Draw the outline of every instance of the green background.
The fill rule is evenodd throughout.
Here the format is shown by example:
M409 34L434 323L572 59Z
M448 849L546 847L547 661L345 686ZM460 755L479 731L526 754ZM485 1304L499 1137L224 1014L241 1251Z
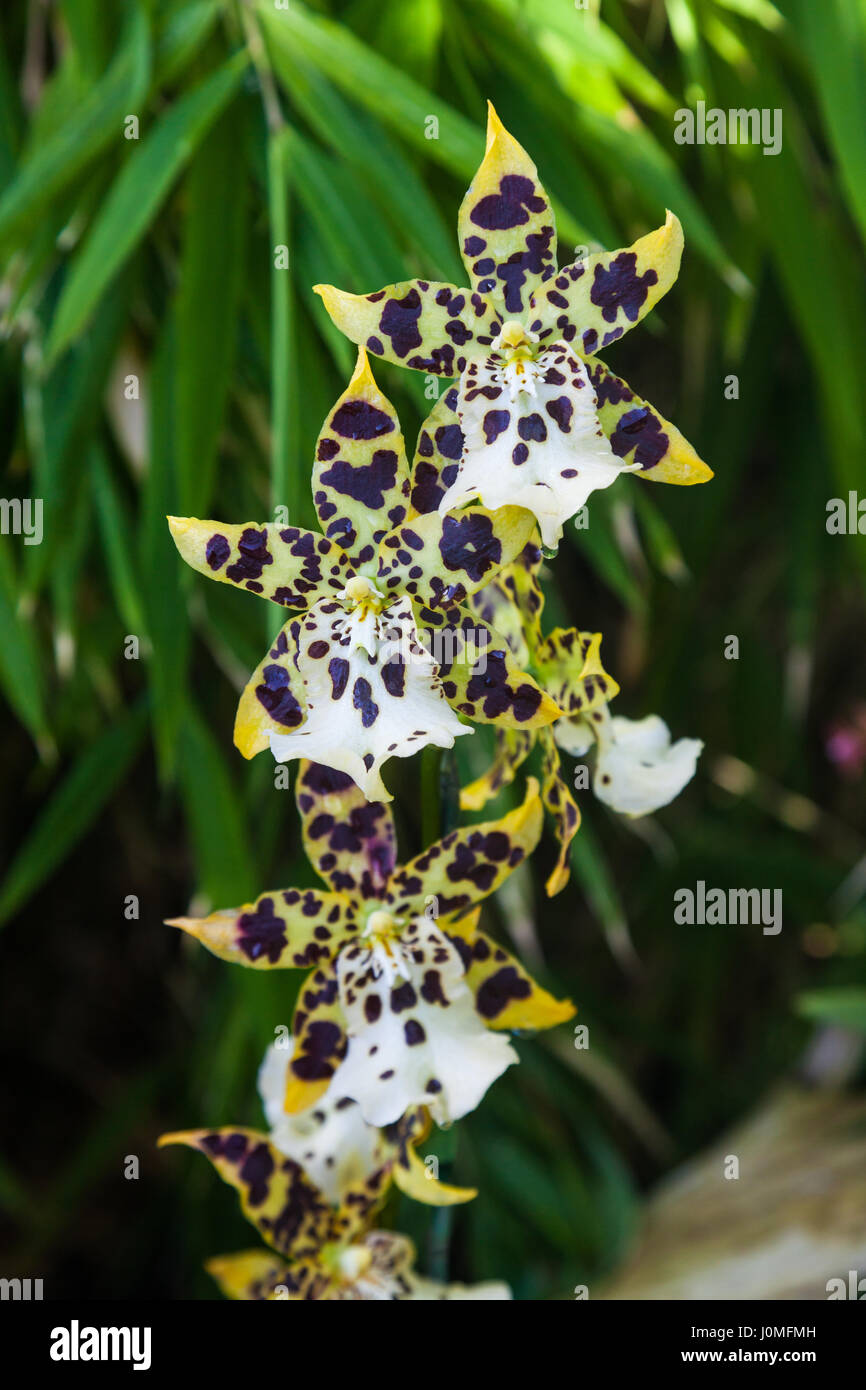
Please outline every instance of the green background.
M364 292L411 274L461 281L455 230L457 205L482 156L486 98L533 157L557 208L561 248L625 245L675 210L687 245L680 281L646 322L605 355L612 368L680 427L717 475L702 488L671 489L626 478L591 500L589 530L569 529L548 581L548 621L604 629L606 665L623 685L614 712L663 715L674 733L706 741L696 781L652 822L624 823L584 792L571 888L549 902L541 887L555 854L548 832L528 871L486 914L548 986L575 999L592 1047L576 1051L569 1027L517 1043L522 1056L471 1117L437 1141L453 1181L480 1185L478 1201L448 1217L394 1199L384 1219L416 1237L424 1271L467 1279L506 1277L520 1298L556 1300L618 1268L652 1182L731 1124L797 1065L819 1019L865 1021L863 880L848 877L866 853L863 796L866 536L828 536L826 502L856 489L863 474L866 355L866 5L860 0L604 0L602 19L567 0L383 0L303 5L67 0L48 6L17 1L0 16L0 393L2 496L44 498L44 543L0 536L0 688L2 692L3 1150L0 1190L4 1274L45 1278L45 1296L212 1297L203 1258L256 1243L229 1193L199 1158L153 1147L161 1129L260 1120L252 1077L275 1024L290 1021L293 978L234 971L161 925L164 916L236 903L265 888L310 882L290 792L275 789L270 760L245 764L230 742L236 694L268 640L266 606L185 572L163 524L167 511L245 521L285 504L294 523L314 525L308 482L315 437L355 358L309 288L319 280ZM696 883L782 889L785 929L675 926L673 892ZM712 106L782 109L783 151L674 143L675 111L700 99ZM418 760L390 768L404 853L422 846ZM426 408L422 377L383 365L376 372L412 443ZM485 765L485 731L458 743L464 778ZM289 246L289 271L274 268L276 245ZM127 1155L140 1159L138 1181L122 1177ZM127 895L139 897L139 919L124 917Z

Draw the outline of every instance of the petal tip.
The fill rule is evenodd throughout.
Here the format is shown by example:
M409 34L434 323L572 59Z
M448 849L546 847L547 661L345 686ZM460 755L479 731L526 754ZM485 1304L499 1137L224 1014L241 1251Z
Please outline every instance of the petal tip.
M488 98L487 105L487 114L486 147L488 151L498 135L507 133L498 115L492 102Z
M195 1142L196 1136L196 1131L173 1131L158 1136L156 1143L157 1148L165 1148L178 1145L189 1145Z
M171 919L164 919L163 924L172 927L179 929L191 935L198 937L200 934L201 919L196 919L185 917L178 917Z
M377 391L378 387L372 372L368 354L365 345L359 345L355 367L349 385L349 389L365 388Z

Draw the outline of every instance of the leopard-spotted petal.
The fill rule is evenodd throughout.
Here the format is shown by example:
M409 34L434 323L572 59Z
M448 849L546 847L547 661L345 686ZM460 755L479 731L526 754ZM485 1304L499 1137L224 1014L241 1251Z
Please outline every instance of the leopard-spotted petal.
M462 912L495 891L535 848L541 835L543 816L537 781L529 779L523 804L503 817L453 831L397 870L391 880L386 897L390 912L398 919L420 915L434 899L436 917L443 918Z
M366 1124L357 1103L345 1093L341 1071L337 1071L327 1091L306 1111L288 1115L284 1108L289 1051L275 1043L269 1047L259 1071L258 1088L270 1129L270 1141L282 1152L295 1160L335 1207L346 1202L347 1196L364 1189L372 1177L372 1193L384 1197L391 1178L404 1193L429 1205L451 1205L465 1202L477 1195L474 1189L463 1189L438 1182L418 1154L415 1147L425 1139L431 1127L428 1113L422 1108L411 1109L395 1124L382 1129Z
M263 893L253 902L236 909L218 911L202 918L179 917L165 923L180 928L198 940L213 954L226 961L258 969L281 968L309 968L331 958L359 929L355 906L351 899L338 893L319 889L289 889Z
M576 628L565 629L555 628L536 648L535 663L545 687L569 719L579 718L609 701L619 692L619 684L604 670L600 655L602 633L579 632Z
M226 1298L237 1301L261 1301L270 1299L276 1287L285 1287L290 1267L271 1252L263 1249L256 1249L210 1258L205 1265L205 1269L215 1281Z
M297 1259L316 1254L333 1232L333 1215L330 1206L299 1165L276 1149L259 1131L238 1127L171 1132L159 1138L159 1146L184 1145L202 1152L211 1162L223 1180L237 1190L244 1214L271 1247L282 1255Z
M317 514L324 534L342 548L355 570L375 559L376 547L384 534L407 517L409 506L409 472L402 432L394 408L379 389L371 373L366 351L362 346L350 384L330 412L318 438L312 484Z
M446 490L456 478L464 443L457 413L459 394L457 386L451 386L442 395L420 428L413 463L411 500L414 511L418 514L435 513Z
M396 838L393 818L389 808L383 803L369 801L347 774L317 763L301 761L296 784L296 800L301 821L305 852L314 867L330 888L362 901L381 898L396 862Z
M227 524L194 518L168 517L169 527L179 553L192 568L208 577L254 593L281 605L298 610L305 610L318 598L344 587L350 571L344 554L337 545L314 532L268 523Z
M439 1124L450 1122L473 1110L494 1080L518 1057L505 1038L487 1029L477 1013L458 950L433 921L418 917L404 926L392 948L399 958L396 976L377 967L374 947L364 939L351 944L338 956L337 975L350 1040L341 1074L344 1088L357 1099L367 1122L384 1126L397 1120L412 1106L425 1105Z
M476 1189L458 1187L439 1181L418 1153L418 1147L428 1135L431 1125L429 1113L424 1107L409 1109L397 1124L387 1127L385 1133L396 1148L392 1178L397 1187L406 1195L428 1205L447 1206L465 1203L478 1195Z
M429 745L452 747L455 738L472 732L454 714L443 693L434 661L421 644L411 603L405 595L394 600L379 613L348 612L340 603L326 601L318 604L304 617L294 661L304 685L307 717L295 731L270 733L270 748L277 762L303 757L347 773L370 801L391 801L382 779L381 768L392 757L407 757Z
M404 281L369 295L353 295L326 284L314 286L333 322L352 341L385 360L430 374L452 377L458 376L470 358L486 350L501 325L493 308L484 297L446 283L415 279Z
M570 787L561 772L559 751L551 727L539 731L538 736L542 751L543 765L541 797L545 808L554 820L556 837L559 847L557 861L546 882L545 888L548 896L555 896L567 885L570 876L569 863L570 844L580 826L580 813Z
M495 734L495 748L494 759L487 771L479 778L462 788L460 794L460 805L463 810L479 811L501 791L512 783L517 771L533 749L537 731L524 731L512 729L496 729Z
M327 1091L344 1056L347 1043L343 1010L340 1000L335 965L330 963L316 970L306 981L299 995L292 1024L294 1043L286 1074L284 1109L289 1114L300 1112L317 1103Z
M595 396L584 362L560 341L525 366L525 385L516 384L509 374L514 370L497 355L471 364L461 378L457 412L464 438L464 452L456 478L440 502L440 512L477 501L494 510L508 505L529 510L536 518L545 547L554 548L561 534L562 524L582 508L593 491L609 487L629 466L616 457L598 419Z
M476 723L492 723L505 727L527 730L541 727L554 721L562 714L559 706L515 660L506 642L477 616L460 604L444 610L415 609L424 645L437 654L442 690L453 708Z
M508 133L489 101L485 156L463 200L458 215L458 232L461 254L475 290L491 300L502 318L512 318L527 312L534 291L556 271L556 235L553 215L533 161L519 143Z
M359 1193L367 1195L361 1199L370 1211L386 1196L397 1151L395 1145L384 1132L365 1123L358 1106L341 1085L339 1069L327 1090L313 1106L302 1112L289 1114L284 1110L289 1057L287 1049L274 1042L267 1050L258 1075L258 1088L270 1129L270 1142L281 1152L302 1166L306 1175L335 1207L345 1204L349 1195L357 1202Z
M574 348L584 356L592 354L618 339L645 316L674 283L678 274L683 246L682 228L678 218L668 210L664 224L636 241L631 247L609 252L594 253L567 266L535 293L533 307L538 320L531 325L541 336L549 329L554 336L573 342Z
M517 959L484 933L477 930L469 941L460 940L458 944L466 969L466 981L475 998L476 1010L488 1027L496 1030L515 1029L541 1030L552 1027L573 1017L576 1011L571 1001L556 999L534 981Z
M543 559L539 535L536 531L512 564L503 568L489 584L472 596L467 605L503 639L520 665L531 665L536 647L541 643L541 622L545 598L539 579Z
M273 732L287 733L298 728L304 721L307 711L304 682L297 666L296 654L302 628L301 623L305 613L288 620L272 643L242 692L237 709L234 730L234 743L245 758L250 759L270 746L270 737Z
M597 401L599 421L615 455L628 463L637 464L636 476L645 480L683 485L692 485L705 482L713 477L713 472L700 458L679 430L633 392L627 384L615 375L598 359L588 359L587 366Z
M384 592L405 592L432 609L459 602L489 581L501 566L509 564L524 547L532 531L532 518L519 507L503 507L496 514L481 507L471 507L453 517L441 511L420 516L390 532L380 544L376 584Z

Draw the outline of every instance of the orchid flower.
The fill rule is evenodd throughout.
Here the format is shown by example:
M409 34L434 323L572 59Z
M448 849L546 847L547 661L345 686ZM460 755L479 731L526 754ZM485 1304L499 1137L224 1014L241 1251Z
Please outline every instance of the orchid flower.
M532 525L530 514L510 506L493 513L476 506L459 513L417 516L411 506L408 464L397 416L377 387L362 348L351 384L328 416L319 438L313 475L314 500L325 534L267 523L231 525L189 518L168 518L179 553L196 570L287 607L292 614L252 676L239 702L234 742L247 759L269 746L278 762L306 756L349 774L370 800L390 800L379 770L390 757L406 757L430 744L447 747L471 730L458 718L531 729L557 718L557 706L515 666L506 647L465 608L463 601L521 551Z
M563 522L581 508L594 490L608 487L622 471L634 471L646 479L693 485L713 475L680 433L608 369L596 355L643 318L676 280L683 246L681 222L669 211L664 224L626 249L585 255L558 271L554 216L533 162L489 107L486 153L458 214L458 238L470 289L424 279L407 280L370 294L354 295L324 284L315 287L333 321L351 340L393 363L460 381L446 396L438 423L455 446L446 456L457 464L439 505L446 512L476 499L493 510L509 504L527 508L536 517L545 547L557 544Z
M244 1213L272 1250L257 1249L212 1259L206 1266L226 1296L233 1299L306 1300L481 1298L510 1297L505 1285L481 1285L472 1290L437 1284L414 1275L414 1250L404 1236L369 1230L392 1181L412 1196L435 1205L464 1201L476 1195L470 1190L447 1187L428 1177L414 1147L425 1135L430 1123L422 1109L407 1113L400 1123L383 1132L364 1126L353 1103L344 1097L323 1098L321 1112L291 1121L279 1117L270 1135L243 1128L200 1129L163 1135L159 1146L182 1144L205 1153L224 1180L237 1189ZM270 1050L259 1078L266 1109L273 1112L277 1098L271 1089L281 1065Z
M317 1257L287 1262L261 1248L211 1259L205 1266L226 1297L234 1300L305 1301L364 1301L511 1300L511 1291L505 1283L493 1280L474 1285L446 1284L419 1276L414 1269L416 1252L409 1238L395 1232L375 1230L348 1240L342 1239L323 1245Z
M397 866L394 821L386 804L368 802L346 774L304 761L297 777L296 796L307 854L328 888L273 891L238 909L171 921L221 958L255 968L315 968L300 992L293 1023L294 1051L288 1065L283 1107L292 1115L318 1103L331 1086L357 1102L366 1123L381 1127L394 1123L415 1106L425 1106L440 1125L472 1111L492 1083L518 1057L502 1030L547 1028L573 1016L571 1002L555 1000L529 977L517 960L477 928L475 905L494 892L535 847L541 832L542 812L536 783L530 779L524 804L500 819L452 831L404 865Z
M558 720L552 734L560 748L576 757L584 756L595 742L596 754L593 789L596 796L615 811L633 818L644 816L670 803L693 777L703 744L699 739L683 738L673 742L667 725L658 715L650 715L636 721L620 716L612 716L603 702L584 718Z
M521 665L531 671L564 713L550 726L531 732L497 731L495 759L484 775L461 790L463 809L478 810L510 783L538 740L542 754L543 776L540 796L555 821L560 853L546 889L552 897L568 883L568 849L581 821L570 783L562 773L559 751L582 757L596 744L593 790L598 798L617 812L636 818L656 810L673 800L693 776L703 744L691 738L672 743L668 728L657 715L634 721L610 714L608 706L620 688L601 663L602 634L557 628L546 637L542 635L543 593L537 577L543 559L537 543L530 542L516 560L470 601L484 621L494 626Z

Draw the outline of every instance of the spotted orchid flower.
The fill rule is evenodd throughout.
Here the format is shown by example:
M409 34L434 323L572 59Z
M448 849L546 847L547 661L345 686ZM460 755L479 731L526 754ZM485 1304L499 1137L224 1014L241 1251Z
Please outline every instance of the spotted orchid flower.
M592 791L615 811L635 818L656 810L673 800L694 774L702 742L684 738L673 744L667 727L657 715L637 721L611 715L608 706L620 688L600 662L601 633L557 628L546 637L542 635L543 594L538 577L542 557L537 542L530 542L514 564L504 569L472 602L484 620L496 628L520 664L531 672L564 712L554 724L534 732L497 731L494 761L486 773L461 791L461 806L478 811L504 787L510 784L537 742L541 745L543 772L541 795L547 810L554 818L561 853L546 885L549 896L558 893L568 882L567 860L570 843L580 824L579 810L560 762L560 751L582 757L595 745L596 752Z
M460 381L446 396L439 424L461 440L455 468L439 504L444 512L476 500L493 509L513 503L534 513L546 547L557 544L563 522L583 506L594 490L608 487L622 471L636 471L642 478L688 485L705 481L713 475L676 428L640 399L595 356L641 320L676 281L684 241L679 220L669 211L664 224L626 249L587 255L558 270L554 216L531 159L489 107L486 154L458 212L458 237L470 288L413 278L367 295L348 294L328 285L315 286L335 324L352 340L393 363Z
M554 823L559 854L545 885L549 897L557 894L569 883L569 847L580 826L580 813L570 785L562 771L557 732L568 718L577 719L605 700L613 697L620 689L600 661L601 634L558 628L545 637L542 633L543 594L538 579L542 551L531 541L516 563L503 572L475 601L508 643L513 653L519 654L546 689L557 692L564 716L547 728L532 732L506 731L497 736L494 761L485 774L460 792L463 809L479 809L509 783L538 742L542 761L541 801Z
M416 1253L411 1240L398 1233L376 1230L360 1236L350 1243L338 1241L324 1247L318 1259L288 1263L264 1250L252 1250L210 1259L205 1266L227 1298L235 1300L302 1301L416 1301L511 1300L511 1291L504 1282L490 1281L474 1285L448 1284L418 1276L414 1268Z
M172 921L223 959L255 968L314 968L300 992L293 1023L294 1050L288 1065L284 1107L292 1115L318 1103L332 1085L357 1102L365 1122L380 1127L392 1124L415 1106L425 1106L439 1124L458 1119L476 1106L492 1082L518 1057L502 1030L546 1028L573 1016L571 1002L555 1000L532 980L513 956L478 929L474 906L497 889L533 849L540 835L542 814L536 783L530 782L523 805L498 820L453 831L407 863L397 866L394 821L385 803L368 803L347 775L306 761L299 772L296 791L306 851L328 889L272 891L239 909Z
M188 518L168 518L179 553L197 571L285 606L292 614L255 671L239 702L234 743L248 759L269 746L278 762L306 756L349 774L370 800L390 800L380 770L390 757L406 757L430 744L447 747L471 730L461 719L528 728L550 722L560 711L514 664L508 649L465 608L465 600L520 551L531 527L531 516L517 508L502 508L495 515L481 507L419 517L411 505L408 464L396 414L376 386L363 348L350 386L331 411L319 436L313 475L314 500L324 534L269 523L230 525Z
M242 1209L271 1249L255 1249L213 1259L206 1265L227 1298L247 1300L381 1300L511 1296L504 1285L477 1286L475 1291L433 1283L414 1274L414 1249L404 1236L370 1229L393 1180L413 1196L434 1203L462 1201L475 1195L471 1190L448 1188L428 1178L414 1148L426 1131L424 1112L414 1111L387 1132L361 1132L356 1109L339 1097L319 1118L311 1117L306 1135L297 1127L289 1133L283 1122L269 1135L243 1128L201 1129L162 1135L159 1146L184 1145L205 1153L222 1178L238 1191ZM268 1057L264 1071L277 1070ZM407 1164L407 1155L415 1162L414 1171Z

